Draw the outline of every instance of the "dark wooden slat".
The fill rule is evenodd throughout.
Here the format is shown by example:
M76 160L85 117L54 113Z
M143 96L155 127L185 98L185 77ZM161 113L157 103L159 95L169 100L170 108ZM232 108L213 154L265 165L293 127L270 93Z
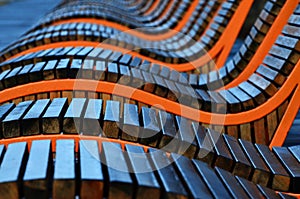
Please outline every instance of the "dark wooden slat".
M270 150L268 146L255 144L256 147L258 151L264 160L271 172L272 176L271 183L270 181L271 187L271 188L277 190L288 191L289 189L291 179L290 178L288 174L279 161L275 156Z
M138 109L136 105L130 104L124 104L124 111L123 120L122 133L121 137L122 139L135 142L138 141L139 133L139 124Z
M66 133L79 133L81 126L80 126L81 124L80 119L84 111L84 108L86 100L85 98L73 98L73 99L68 108L64 116L63 121L63 132Z
M298 145L294 146L288 147L289 150L297 160L299 163L300 161L300 145Z
M62 130L62 124L61 122L66 110L67 110L67 98L56 98L52 100L52 101L42 118L42 129L43 133L60 133Z
M118 71L118 65L115 63L110 63L108 64L107 75L107 81L116 83L118 80L118 76L119 72Z
M82 68L80 72L81 72L81 76L80 77L84 79L92 79L93 77L93 76L94 60L89 59L85 59L82 65Z
M39 81L43 79L43 69L46 63L44 62L38 62L40 63L36 63L30 71L29 74L29 78L31 82Z
M0 190L1 198L9 199L10 198L20 198L22 197L21 186L21 180L24 173L25 168L25 164L28 158L27 142L20 142L18 143L13 143L9 145L6 152L0 167Z
M120 102L107 100L106 102L106 106L104 118L103 123L103 135L107 137L109 137L118 138L119 134L120 110Z
M236 178L243 188L250 198L263 198L263 195L262 194L256 186L256 185L249 181L243 178L236 176Z
M175 152L179 151L178 150L179 140L179 136L177 132L176 133L176 128L174 119L173 115L164 111L159 111L159 121L161 128L162 136L159 144L159 148L163 148L168 151Z
M72 78L77 78L81 77L79 75L82 65L82 60L80 59L73 59L69 70L69 77Z
M43 99L35 102L35 103L28 111L22 120L22 134L25 135L34 135L39 134L42 132L41 123L41 117L46 110L47 107L50 102L50 100L48 99Z
M160 137L160 129L156 114L156 111L153 109L142 107L142 114L143 128L140 133L140 143L154 147L156 147L158 143L158 141Z
M266 165L263 160L260 156L255 148L255 147L251 142L240 139L239 138L239 142L242 148L249 160L251 164L253 169L254 169L251 180L253 182L256 184L260 184L264 186L267 186L268 183L270 178L270 171Z
M194 157L197 150L197 145L195 137L195 134L192 128L191 123L192 122L187 119L179 116L176 116L176 122L178 127L179 133L180 142L179 149L179 154L183 154L188 157L191 158L193 158Z
M80 140L79 143L79 151L80 173L80 197L83 198L102 198L104 190L103 191L104 185L104 177L102 171L102 167L99 154L99 150L97 141L93 140Z
M133 174L135 176L136 182L136 193L135 197L138 198L155 198L159 199L160 197L160 188L159 184L154 175L153 170L149 162L148 158L144 152L144 150L142 147L130 145L126 145L126 150Z
M277 194L281 197L279 198L286 199L295 199L297 198L291 195L280 192Z
M17 67L13 69L4 77L3 82L6 88L9 88L17 85L17 82L15 76L19 73L22 68L23 67Z
M155 89L155 82L151 74L151 73L144 71L142 71L142 75L144 80L144 83L143 90L147 92L153 93Z
M259 184L257 186L260 191L266 198L271 199L280 199L280 197L278 196L274 190L270 189Z
M180 156L175 154L171 154L171 158L180 174L181 179L184 181L186 187L188 188L189 192L193 198L198 198L199 196L207 198L213 198L213 197L202 179L197 173L193 166L191 161L187 158L183 156Z
M105 166L107 169L108 180L106 189L108 189L108 198L122 198L127 199L125 198L131 199L133 194L133 181L130 176L128 167L125 161L124 155L120 145L116 143L108 142L103 142L102 145L102 161L104 161Z
M291 177L291 182L290 189L295 192L299 192L300 182L300 164L297 160L290 152L287 147L273 147L272 149L274 153L281 162L285 168L288 172Z
M124 65L120 65L120 78L118 82L119 83L124 85L128 85L129 84L131 80L131 76L130 71L128 66Z
M19 136L21 135L21 128L20 130L21 125L21 123L20 125L21 120L26 113L28 109L29 109L32 103L32 101L26 101L18 104L6 117L2 122L2 125L3 137L8 138Z
M44 68L42 72L43 74L43 79L46 80L54 79L55 77L54 69L55 69L57 62L57 60L50 60L52 61L48 61Z
M180 198L184 199L188 198L188 195L178 175L170 161L166 155L161 151L156 150L151 148L152 149L149 149L150 156L157 174L159 180L160 180L162 188L163 188L163 192L162 194L163 198Z
M0 121L2 122L5 117L12 111L15 106L15 104L11 103L7 104L5 104L0 106ZM1 133L0 138L2 138L3 137L2 128L0 130Z
M229 149L234 160L233 174L236 175L243 177L247 179L248 179L249 176L251 172L251 166L247 158L240 147L236 138L223 134L222 138L223 137ZM220 139L222 139L221 137Z
M205 163L198 160L193 160L193 162L197 170L200 174L202 178L205 182L212 194L215 198L230 198L230 194L229 193L224 186L222 182L218 177L213 169L211 168Z
M105 80L105 75L106 77L105 73L107 69L107 68L104 61L96 61L96 64L94 74L94 79L97 80L101 81Z
M235 198L246 198L248 197L246 193L241 186L237 181L235 177L229 172L225 170L221 169L217 167L216 166L215 170L219 177L223 182L226 187L231 195Z
M216 155L214 165L226 170L231 171L233 166L233 160L232 155L231 155L221 134L217 132L210 129L207 129L207 132L211 140L211 142L214 146L214 151L215 149Z
M82 125L82 133L86 135L99 135L101 131L100 123L102 108L102 100L100 99L89 99L87 107L83 118Z
M49 187L50 173L52 170L52 161L53 161L52 157L51 140L41 140L39 141L33 141L31 147L29 157L26 168L23 180L24 194L26 198L49 198L50 191Z
M57 140L56 143L56 158L54 168L53 186L53 190L52 197L55 199L64 197L66 198L70 198L70 199L75 197L76 178L75 163L75 145L74 140Z
M56 78L61 79L67 78L68 71L68 67L70 63L70 59L61 59L58 63L56 67Z
M211 142L208 134L206 133L206 129L202 126L197 123L193 122L192 125L193 130L195 134L197 144L199 149L196 154L195 158L207 163L207 164L212 165L214 159L215 153L213 147L214 147Z
M27 65L26 65L23 67L22 68L17 75L17 80L18 84L24 84L29 82L29 78L28 74L31 69L32 69L33 65L34 64L29 64Z

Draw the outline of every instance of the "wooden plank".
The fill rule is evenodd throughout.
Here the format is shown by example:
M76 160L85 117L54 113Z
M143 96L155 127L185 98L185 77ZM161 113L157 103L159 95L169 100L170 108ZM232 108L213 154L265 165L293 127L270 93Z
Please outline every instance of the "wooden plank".
M210 129L207 129L207 132L211 140L212 145L213 144L215 152L216 152L216 158L214 164L214 165L226 170L231 171L233 166L233 160L232 155L231 155L221 134Z
M101 81L105 80L106 76L106 72L107 68L105 62L106 61L96 61L96 64L94 74L94 79L97 80Z
M23 67L17 67L13 69L3 78L3 80L4 84L6 88L8 88L13 87L17 85L17 81L16 76L22 68Z
M74 140L57 140L56 143L56 158L54 167L53 186L53 191L52 195L53 199L64 198L70 198L70 199L75 197L76 178L75 165L75 145Z
M135 189L136 193L135 197L138 198L155 198L159 199L160 197L160 186L154 174L153 169L150 164L147 154L145 154L143 147L130 145L127 144L125 147L127 152L129 163L131 166L131 171L135 177L136 181L136 185Z
M255 107L254 102L251 97L238 87L233 87L234 88L230 88L228 91L236 97L242 104L243 110L249 110Z
M115 63L108 63L107 76L107 81L116 83L117 82L119 77L118 76L119 74L118 69L118 65Z
M211 192L215 199L216 198L230 198L230 194L229 193L224 186L222 182L218 177L214 170L205 163L198 160L192 160L199 174L200 174L202 178L205 182Z
M28 75L30 70L32 69L33 65L34 64L29 64L22 67L22 68L17 75L17 80L18 84L24 84L29 83L29 75Z
M289 189L291 179L290 178L288 174L279 161L275 156L270 150L268 146L264 145L255 144L255 146L258 151L264 160L269 169L270 169L272 176L270 183L271 184L271 188L277 190L288 191Z
M40 63L36 63L30 71L29 74L29 78L31 82L39 81L43 79L43 69L46 63L44 62L38 62Z
M247 194L246 193L243 189L242 187L235 178L229 171L224 170L217 167L216 166L215 170L218 175L218 176L223 182L226 187L231 195L235 198L248 198Z
M41 129L42 124L41 122L41 118L50 102L50 100L48 99L40 99L42 100L37 100L28 111L21 121L22 129L22 135L33 135L40 134L42 131L42 127Z
M52 61L48 61L44 68L42 72L43 78L45 80L55 79L55 72L54 72L57 62L57 60L50 60Z
M67 98L54 98L51 103L48 107L46 111L42 117L42 132L48 134L57 133L55 134L61 133L62 129L62 119L67 109L68 101L67 103Z
M277 157L283 165L288 172L291 178L291 183L290 187L291 191L295 191L293 192L299 191L300 183L300 164L297 160L290 152L287 147L273 147L272 150Z
M180 198L184 199L188 198L188 194L178 174L175 170L175 169L166 155L166 154L161 151L154 149L150 148L152 149L149 149L149 156L150 156L159 179L160 180L163 191L162 196L164 198Z
M240 88L244 91L250 96L251 96L254 101L259 105L260 105L266 101L266 98L264 94L259 89L252 85L248 82L244 82L240 84L239 87Z
M183 154L187 157L192 158L195 156L198 146L195 138L195 134L193 130L191 125L191 121L185 118L179 116L175 116L176 122L179 132L179 137L180 141L179 146L179 151L178 149L179 154Z
M163 79L162 77L161 79L161 77L157 75L153 75L154 80L156 85L155 94L159 96L164 97L167 95L168 90L166 85Z
M28 161L23 179L24 193L25 198L49 198L50 195L49 182L51 176L53 161L51 145L51 140L40 140L38 141L33 141L31 147Z
M124 107L123 122L121 139L123 139L129 141L138 142L140 123L139 125L138 109L136 105L130 104L126 104L125 102Z
M14 103L10 103L8 104L4 104L0 106L0 122L2 122L5 117L12 111L15 106L15 104ZM0 138L4 137L3 136L2 127L0 130L1 133Z
M72 134L79 133L79 132L81 128L81 118L84 112L84 110L86 99L84 98L73 98L64 116L63 121L63 132L66 133L70 133Z
M259 184L257 186L259 190L264 196L265 198L274 199L280 199L280 196L278 195L277 194L274 190L270 189Z
M143 90L147 92L153 93L155 88L155 82L151 74L151 73L143 71L142 70L142 74L144 81L144 83Z
M133 181L130 175L128 167L125 160L123 152L120 145L116 143L108 142L103 142L102 145L102 157L103 157L102 161L104 161L105 167L107 174L107 183L108 187L106 187L106 190L108 190L108 198L122 198L126 199L126 198L130 199L132 198L134 186L133 185Z
M160 138L161 137L159 124L157 119L156 112L154 109L151 109L146 107L142 107L142 117L143 127L140 133L140 143L143 144L154 147L156 147Z
M79 151L80 173L80 197L83 198L101 198L103 197L104 189L104 176L102 172L102 167L100 158L99 153L99 149L97 141L93 140L80 140L79 143Z
M23 194L21 191L21 180L24 173L25 166L28 156L27 143L25 142L17 142L19 143L15 143L9 144L0 167L0 193L2 198L21 198Z
M61 59L58 63L55 69L56 77L56 78L61 79L67 78L68 72L68 68L70 63L70 59Z
M236 178L243 188L250 198L263 198L263 195L262 194L256 186L256 185L249 181L241 177L237 176L236 177Z
M101 132L100 122L102 109L102 100L100 99L89 99L85 112L84 116L82 120L82 133L85 135L99 135Z
M21 120L28 110L32 104L32 101L26 101L18 104L5 118L2 122L2 127L3 137L6 138L17 137L21 135Z
M125 85L129 85L129 84L131 80L131 76L130 71L128 66L124 65L120 65L120 78L118 82L119 83Z
M267 186L270 178L270 171L266 165L263 160L260 156L255 148L255 147L251 142L240 139L239 140L239 144L240 144L248 159L251 164L254 171L253 172L251 179L251 181L255 183L256 184L260 184L264 186Z
M172 152L177 152L178 150L179 142L180 142L178 133L177 133L174 119L173 115L164 111L159 110L159 121L161 128L162 136L158 146L160 148L164 148L164 150Z
M92 79L93 77L94 61L95 60L89 59L86 58L83 62L81 72L80 70L81 74L80 78L87 79Z
M243 177L247 179L250 175L251 171L251 166L247 158L243 152L241 148L238 143L238 141L237 139L227 135L223 134L223 137L227 146L229 149L234 160L234 165L232 173L241 177Z
M193 130L195 134L197 144L199 149L197 150L195 158L207 163L208 164L211 166L212 165L215 154L213 147L214 147L212 144L208 135L205 128L197 123L193 122L192 125Z
M118 138L119 134L120 116L120 103L117 101L113 101L107 100L106 102L106 106L103 123L103 135L107 137Z
M288 147L289 151L291 152L298 162L300 162L300 145L298 145L294 146Z
M195 198L202 197L209 198L213 198L204 181L203 180L196 171L193 166L192 162L187 158L186 157L177 155L172 153L170 156L180 174L180 176L192 197Z

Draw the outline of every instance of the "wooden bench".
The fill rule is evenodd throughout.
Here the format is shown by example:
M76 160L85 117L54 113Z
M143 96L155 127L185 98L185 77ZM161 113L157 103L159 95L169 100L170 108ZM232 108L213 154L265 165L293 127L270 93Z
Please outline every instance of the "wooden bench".
M9 144L7 149L1 145L1 152L2 156L0 172L0 191L3 198L14 198L23 197L30 198L34 197L45 198L59 198L63 195L68 198L72 198L76 196L84 197L129 198L142 198L151 195L151 198L159 198L163 196L181 197L185 198L190 197L196 198L204 195L208 198L219 197L285 197L284 193L276 192L261 185L257 185L245 179L233 175L229 172L218 167L213 169L205 163L195 159L191 160L187 158L173 153L168 157L165 152L158 150L150 149L145 152L143 147L129 144L125 144L123 150L120 144L105 141L99 142L95 140L80 140L78 143L71 139L59 139L53 143L49 140L40 140L32 142L29 153L26 142L18 142ZM297 151L299 146L288 149L293 151ZM56 151L52 150L52 144L54 144ZM15 163L11 164L12 158L15 159ZM214 188L218 184L218 191ZM55 159L53 159L53 153L55 153ZM289 151L288 155L293 158ZM135 171L132 175L129 172Z

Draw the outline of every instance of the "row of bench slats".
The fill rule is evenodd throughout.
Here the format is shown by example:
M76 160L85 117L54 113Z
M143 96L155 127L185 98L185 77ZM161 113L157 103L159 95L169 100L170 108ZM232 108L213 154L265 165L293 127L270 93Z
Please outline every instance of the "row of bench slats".
M27 144L24 142L9 144L6 153L2 144L0 148L1 156L4 156L0 168L0 192L2 198L18 198L24 196L27 198L48 198L52 195L53 198L73 198L78 195L83 198L93 197L124 198L160 198L161 196L165 198L175 197L186 198L190 197L197 198L205 197L206 198L245 198L249 197L256 198L271 197L280 198L281 195L284 199L288 196L276 192L260 185L256 185L245 179L240 177L236 177L223 169L218 168L212 169L205 163L198 160L190 160L185 157L172 153L169 158L164 152L154 149L149 149L149 153L145 153L143 148L139 146L125 145L125 151L122 150L119 144L110 142L103 142L101 146L101 152L99 152L99 147L97 141L91 140L83 140L79 141L78 161L76 160L75 151L75 144L73 140L56 140L56 150L53 163L51 144L50 140L32 141L30 152L29 154L27 150ZM299 146L288 149L299 156Z
M295 189L299 180L297 176L299 172L292 167L291 163L299 166L299 160L293 159L286 163L282 159L280 153L273 154L265 145L254 145L248 141L237 139L225 134L223 135L213 130L204 128L197 123L191 121L179 116L173 116L172 114L162 111L157 111L150 108L142 107L140 115L138 112L137 106L133 104L124 104L124 114L120 114L120 102L116 101L106 101L106 108L102 110L103 105L103 101L99 99L93 99L87 100L83 98L74 98L68 107L67 98L56 98L50 102L50 100L39 100L34 103L30 101L23 102L14 107L13 103L0 106L0 114L2 121L2 133L5 138L18 137L23 135L52 134L58 134L62 132L66 134L80 134L106 137L141 143L149 146L161 148L168 151L182 154L190 158L195 158L200 159L212 166L217 166L226 170L230 171L235 175L249 179L254 182L277 189L286 191Z

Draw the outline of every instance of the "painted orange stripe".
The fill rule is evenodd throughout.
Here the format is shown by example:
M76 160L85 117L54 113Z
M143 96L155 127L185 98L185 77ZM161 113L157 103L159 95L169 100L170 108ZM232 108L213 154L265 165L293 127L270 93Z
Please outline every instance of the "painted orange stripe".
M300 103L300 89L299 85L298 85L294 94L283 117L275 133L269 146L271 148L275 146L282 146L285 140L289 130L294 120L293 120L296 116L298 112Z
M74 135L58 134L55 134L51 135L42 135L26 136L22 137L5 139L1 139L0 142L1 145L5 145L7 147L8 144L20 142L27 142L29 150L30 150L32 142L32 141L39 140L51 140L52 142L52 151L55 152L56 150L56 140L67 139L71 139L75 141L75 151L78 152L78 142L81 140L94 140L98 141L99 145L99 148L101 148L101 143L104 142L110 142L119 143L122 147L124 151L124 149L126 144L134 145L143 147L145 151L147 151L149 147L137 143L129 142L123 140L106 138L104 137L89 136L81 135Z
M151 5L149 9L144 13L144 16L151 15L151 13L155 11L155 10L158 6L161 1L162 0L154 0L154 1ZM173 0L169 2L168 1L168 5L172 3L171 2L173 3Z

